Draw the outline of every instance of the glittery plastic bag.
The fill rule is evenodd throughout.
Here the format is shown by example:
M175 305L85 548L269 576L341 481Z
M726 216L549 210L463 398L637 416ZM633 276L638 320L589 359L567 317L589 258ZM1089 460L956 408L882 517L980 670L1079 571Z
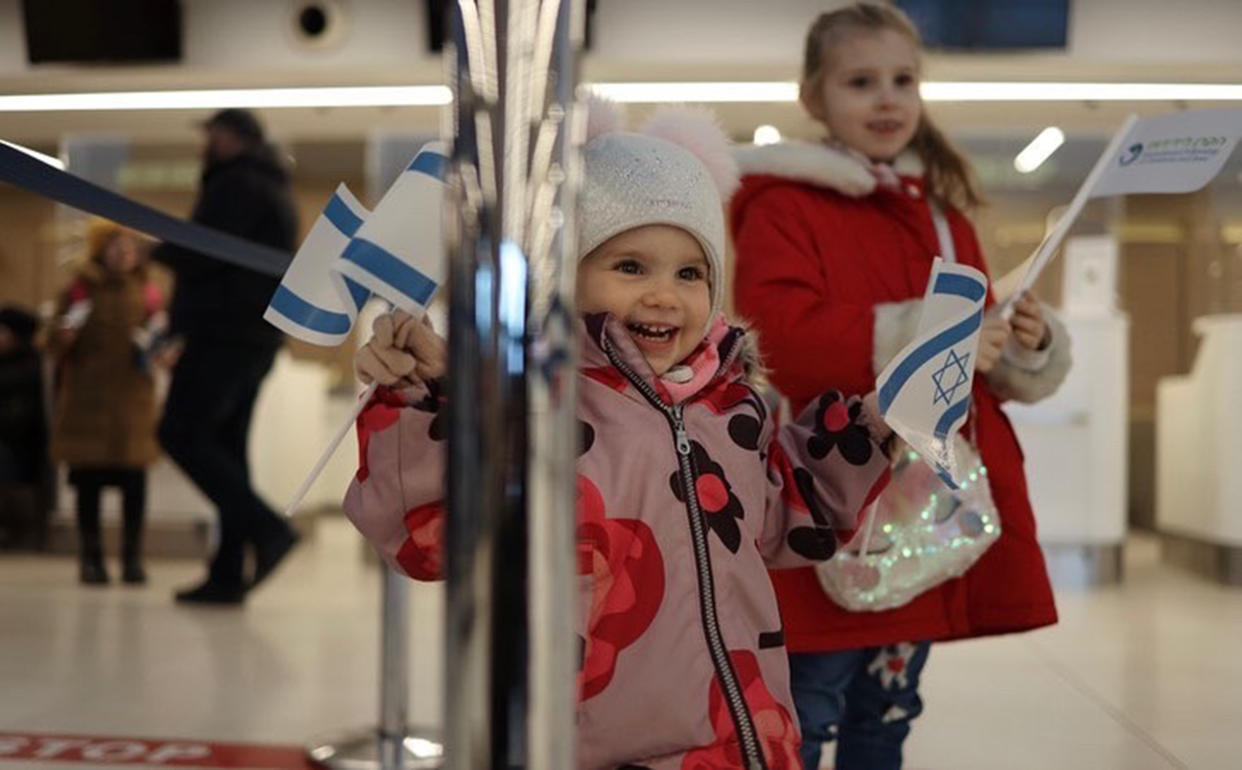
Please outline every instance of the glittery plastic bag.
M959 490L951 490L915 452L905 451L895 459L891 481L873 504L867 521L853 539L830 559L815 566L821 587L837 604L852 611L883 611L904 605L919 594L966 571L1000 536L1000 519L987 484L987 472L974 448L959 434L954 445L960 468L964 469L965 482Z

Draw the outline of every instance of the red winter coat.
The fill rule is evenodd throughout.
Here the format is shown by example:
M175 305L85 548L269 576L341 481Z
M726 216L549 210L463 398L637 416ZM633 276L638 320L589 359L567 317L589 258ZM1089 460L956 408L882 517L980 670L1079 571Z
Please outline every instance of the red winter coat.
M735 296L738 313L756 326L771 379L798 410L826 387L862 393L874 388L876 372L912 338L934 255L941 252L919 172L902 174L898 188L878 187L861 162L823 145L789 144L740 152L745 178L731 205L731 227L737 254ZM945 640L1027 630L1055 623L1057 616L1027 492L1022 453L1010 423L1000 408L1001 396L1035 400L1053 391L1068 369L1068 343L1062 326L1048 317L1053 333L1052 353L1038 372L1022 370L1003 358L986 378L978 376L973 384L975 436L1002 522L1002 536L964 576L939 585L902 607L879 613L854 613L839 607L824 594L811 568L772 572L791 652L831 651L917 640ZM946 214L959 261L987 272L973 228L960 212L950 209Z

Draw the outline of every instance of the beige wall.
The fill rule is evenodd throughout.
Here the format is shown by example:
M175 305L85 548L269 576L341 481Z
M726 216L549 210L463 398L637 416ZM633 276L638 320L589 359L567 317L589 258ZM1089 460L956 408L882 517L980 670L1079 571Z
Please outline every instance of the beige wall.
M7 185L0 185L0 303L16 303L32 310L37 308L39 301L47 296L55 279L51 227L55 206L43 198Z

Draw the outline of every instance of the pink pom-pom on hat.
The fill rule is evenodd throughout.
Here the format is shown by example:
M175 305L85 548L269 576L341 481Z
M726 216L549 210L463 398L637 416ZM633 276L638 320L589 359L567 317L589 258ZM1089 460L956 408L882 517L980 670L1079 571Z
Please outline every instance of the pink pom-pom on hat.
M618 103L591 93L584 102L587 115L587 122L586 141L589 142L605 134L625 130L626 116L624 111Z
M644 124L641 130L642 134L664 139L691 152L704 164L720 192L721 200L728 200L740 185L740 171L730 147L730 142L719 125L714 114L709 109L676 105L659 107Z

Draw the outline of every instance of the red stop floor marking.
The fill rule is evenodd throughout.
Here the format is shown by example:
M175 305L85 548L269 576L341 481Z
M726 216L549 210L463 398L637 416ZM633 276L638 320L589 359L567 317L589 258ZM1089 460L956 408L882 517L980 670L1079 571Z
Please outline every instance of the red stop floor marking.
M110 736L93 736L0 732L0 769L11 763L46 762L60 764L78 764L91 767L146 768L176 767L260 770L308 770L316 766L307 759L301 747L251 744L229 744L206 741L141 738Z

